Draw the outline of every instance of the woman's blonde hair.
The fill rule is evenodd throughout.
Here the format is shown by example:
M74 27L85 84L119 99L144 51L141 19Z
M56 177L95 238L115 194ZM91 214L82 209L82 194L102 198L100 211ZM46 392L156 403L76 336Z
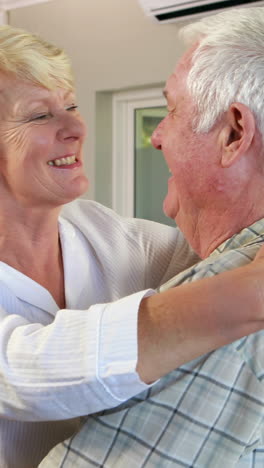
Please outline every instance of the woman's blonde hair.
M43 86L49 89L53 89L56 87L61 87L67 89L72 89L74 85L72 70L70 61L66 53L61 49L56 47L39 37L24 30L12 27L8 25L0 26L0 72L11 74L20 79L32 82L34 84Z

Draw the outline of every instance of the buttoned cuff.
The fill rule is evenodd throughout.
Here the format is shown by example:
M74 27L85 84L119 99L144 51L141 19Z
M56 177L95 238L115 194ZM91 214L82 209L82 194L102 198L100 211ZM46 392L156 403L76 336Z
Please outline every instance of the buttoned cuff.
M118 401L122 402L143 391L150 386L141 381L136 371L136 367L138 355L138 311L142 299L151 295L156 294L154 290L148 289L121 299L112 303L106 304L102 314L99 329L97 360L97 378L111 397Z

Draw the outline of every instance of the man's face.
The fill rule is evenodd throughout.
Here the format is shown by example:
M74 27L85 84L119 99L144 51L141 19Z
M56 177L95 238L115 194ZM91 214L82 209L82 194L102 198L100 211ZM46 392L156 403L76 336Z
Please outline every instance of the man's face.
M217 132L214 128L206 134L198 134L193 132L193 121L195 114L195 106L186 88L186 80L190 65L191 50L185 54L168 80L164 91L168 106L168 114L153 132L152 143L155 148L162 150L164 156L172 175L168 182L168 192L163 204L163 208L166 215L174 219L186 236L193 235L201 213L213 188L219 181L220 155L218 150L217 137Z

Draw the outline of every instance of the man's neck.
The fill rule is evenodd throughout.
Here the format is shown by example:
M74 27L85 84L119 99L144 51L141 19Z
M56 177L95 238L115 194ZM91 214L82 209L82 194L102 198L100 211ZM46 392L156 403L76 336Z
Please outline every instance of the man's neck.
M244 228L249 226L258 220L264 217L264 207L261 209L260 203L254 210L242 204L239 209L235 209L232 207L227 211L220 214L212 211L211 213L208 211L200 215L196 223L192 225L190 229L183 230L186 237L192 247L202 259L206 258L222 243L241 231Z

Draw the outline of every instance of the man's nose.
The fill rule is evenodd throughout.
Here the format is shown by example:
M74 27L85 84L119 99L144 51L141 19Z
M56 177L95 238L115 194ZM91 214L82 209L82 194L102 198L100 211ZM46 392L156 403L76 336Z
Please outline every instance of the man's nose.
M151 138L151 142L154 147L155 148L159 150L163 149L162 148L162 136L163 124L163 120L162 120L153 132Z

